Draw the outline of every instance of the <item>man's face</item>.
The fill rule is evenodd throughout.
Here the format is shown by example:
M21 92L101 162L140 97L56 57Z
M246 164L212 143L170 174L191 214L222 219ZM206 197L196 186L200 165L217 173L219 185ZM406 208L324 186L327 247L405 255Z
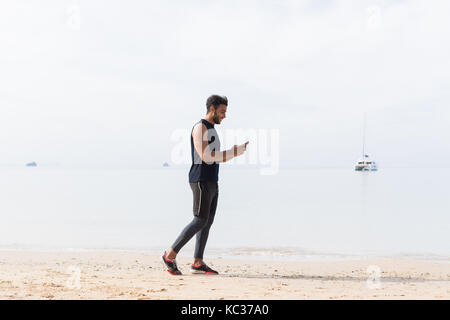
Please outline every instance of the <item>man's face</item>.
M226 118L227 105L221 104L215 109L213 117L213 122L214 120L215 124L220 124L223 119ZM213 106L212 108L214 109Z

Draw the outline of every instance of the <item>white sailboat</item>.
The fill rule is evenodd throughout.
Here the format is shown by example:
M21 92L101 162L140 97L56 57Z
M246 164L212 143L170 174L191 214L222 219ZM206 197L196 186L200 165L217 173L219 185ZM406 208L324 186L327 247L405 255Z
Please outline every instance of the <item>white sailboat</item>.
M366 115L364 114L363 135L363 143L362 158L358 159L357 163L355 165L355 171L377 171L378 169L376 164L375 161L371 160L368 154L365 153L365 141L366 121Z

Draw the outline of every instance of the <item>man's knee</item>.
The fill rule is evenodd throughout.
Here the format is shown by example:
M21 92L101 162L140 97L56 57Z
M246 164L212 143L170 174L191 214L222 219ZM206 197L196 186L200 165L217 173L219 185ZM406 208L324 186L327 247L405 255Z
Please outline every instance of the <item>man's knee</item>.
M195 225L197 229L202 229L208 224L208 220L207 218L195 217Z

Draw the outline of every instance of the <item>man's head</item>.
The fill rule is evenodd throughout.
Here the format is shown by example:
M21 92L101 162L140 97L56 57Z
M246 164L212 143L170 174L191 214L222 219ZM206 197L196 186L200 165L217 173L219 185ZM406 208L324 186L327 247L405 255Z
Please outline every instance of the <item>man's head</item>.
M226 113L228 102L227 98L225 96L215 95L211 95L207 100L206 104L207 108L207 115L210 115L215 124L220 124L222 120L226 117Z

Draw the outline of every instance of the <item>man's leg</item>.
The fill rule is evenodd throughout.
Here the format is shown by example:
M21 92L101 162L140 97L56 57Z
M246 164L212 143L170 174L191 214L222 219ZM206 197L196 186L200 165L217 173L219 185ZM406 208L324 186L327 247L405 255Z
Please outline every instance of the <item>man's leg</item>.
M209 233L210 228L214 220L216 210L217 206L218 196L218 188L214 192L214 197L212 198L210 210L208 219L205 225L196 235L196 243L194 257L194 266L200 266L203 262L203 256L206 245L208 239Z
M186 226L168 251L166 256L169 260L173 260L184 245L197 233L207 224L209 215L211 202L210 195L211 193L208 192L206 183L197 182L195 183L190 183L190 186L193 192L193 210L194 218L191 223Z
M196 217L194 217L191 223L188 224L183 230L172 245L167 255L167 259L173 260L184 245L197 233L203 228L204 228L208 221L208 219Z

